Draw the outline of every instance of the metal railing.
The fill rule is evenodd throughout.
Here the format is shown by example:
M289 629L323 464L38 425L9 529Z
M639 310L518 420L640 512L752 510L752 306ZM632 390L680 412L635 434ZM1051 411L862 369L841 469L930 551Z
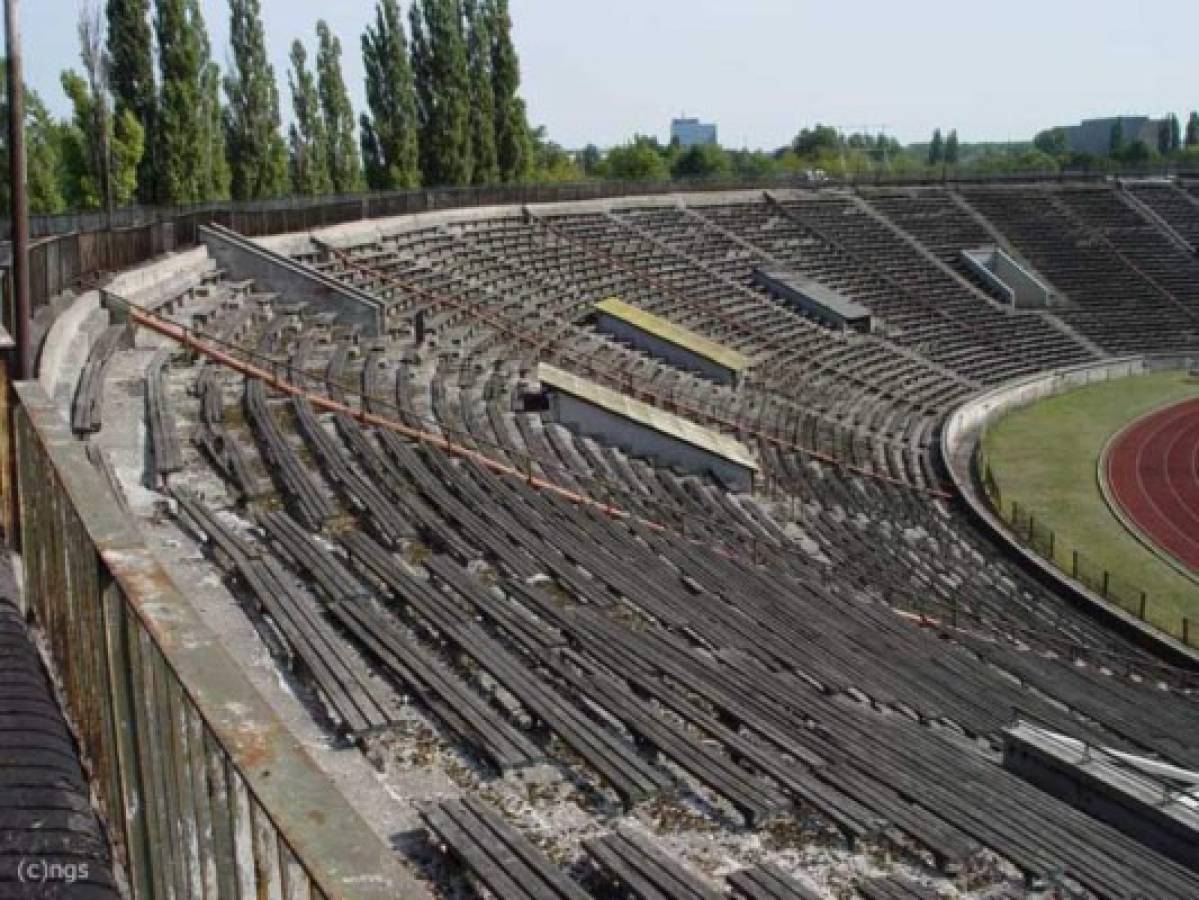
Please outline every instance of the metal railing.
M326 898L376 898L426 895L399 865L386 841L374 833L275 715L153 557L86 460L83 448L36 382L15 385L19 405L14 409L26 602L46 639L102 810L134 898L280 896Z
M1083 550L1060 540L1055 529L1019 500L1006 497L996 477L981 436L975 454L975 466L979 482L990 507L1009 529L1014 537L1060 571L1098 595L1145 622L1179 639L1187 646L1199 647L1199 632L1192 636L1192 620L1160 609L1161 604L1142 587L1121 574L1110 570Z

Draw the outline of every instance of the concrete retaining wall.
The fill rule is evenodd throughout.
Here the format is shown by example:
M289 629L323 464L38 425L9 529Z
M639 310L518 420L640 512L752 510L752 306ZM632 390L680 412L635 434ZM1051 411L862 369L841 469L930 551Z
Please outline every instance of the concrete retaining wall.
M607 313L601 313L597 318L597 330L665 362L678 369L697 373L703 377L720 384L735 385L739 373L707 357L691 351L679 344L662 339L631 323Z
M754 474L752 470L733 461L652 429L560 391L554 391L551 396L551 414L557 422L583 435L600 438L604 443L617 445L633 455L656 459L659 463L699 474L712 473L733 491L749 491L753 488Z
M967 511L986 532L1009 545L1012 553L1032 575L1077 606L1127 638L1174 665L1199 671L1199 653L1113 604L1068 577L1036 553L1017 542L1000 518L995 515L980 487L973 464L978 443L987 425L1009 412L1086 385L1153 372L1187 370L1199 365L1199 354L1153 354L1110 359L1068 367L1018 379L974 396L949 415L942 427L940 448L943 461Z
M217 226L200 228L200 238L219 265L233 280L252 279L261 290L276 293L282 301L290 303L306 303L311 312L334 314L340 324L357 327L367 336L379 336L384 332L385 303L378 298L300 265L269 247Z

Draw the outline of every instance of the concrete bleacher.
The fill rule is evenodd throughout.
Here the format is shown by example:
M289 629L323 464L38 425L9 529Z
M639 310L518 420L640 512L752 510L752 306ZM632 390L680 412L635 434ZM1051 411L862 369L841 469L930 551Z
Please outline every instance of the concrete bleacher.
M1074 738L1193 767L1199 739L1192 695L1160 680L1159 662L1033 579L940 493L934 446L943 414L984 385L1102 353L1125 303L1087 293L1083 268L1067 259L1072 240L1137 286L1149 314L1126 340L1146 342L1193 301L1173 245L1116 195L1039 188L918 191L918 196L840 194L626 201L548 209L464 211L286 240L294 259L386 301L386 327L376 336L201 267L169 289L173 316L253 352L315 396L301 399L201 357L141 352L154 388L144 442L159 505L133 504L146 530L171 514L187 526L175 546L223 575L233 609L257 638L252 666L278 678L318 735L379 769L381 806L408 808L433 872L465 870L483 887L559 897L646 883L669 896L719 896L724 879L742 896L807 896L790 855L766 848L765 835L797 828L839 862L896 853L905 867L837 883L870 896L916 896L963 876L999 891L1059 885L1100 895L1194 896L1194 873L1004 770L998 755L1015 707ZM576 434L529 398L542 362L737 446L761 477L733 491L703 470L671 465L603 430ZM597 332L588 322L597 301L612 295L755 360L735 386L718 384ZM1047 313L1005 309L955 265L954 226L1005 245L1046 274L1069 303L1056 326ZM752 282L755 267L790 265L877 309L890 328L882 335L844 335L783 308ZM723 869L696 875L694 843L636 843L628 826L677 807L680 834L733 836ZM435 773L437 805L416 804L411 768ZM571 818L561 834L538 816ZM116 348L131 370L137 348Z
M1180 276L1195 265L1184 261L1174 247L1107 189L1079 189L1058 193L1044 188L978 188L961 191L966 201L997 228L1074 307L1060 312L1061 317L1099 346L1112 353L1194 346L1199 340L1199 321L1191 298L1158 281L1150 270L1164 274L1158 266L1177 267Z

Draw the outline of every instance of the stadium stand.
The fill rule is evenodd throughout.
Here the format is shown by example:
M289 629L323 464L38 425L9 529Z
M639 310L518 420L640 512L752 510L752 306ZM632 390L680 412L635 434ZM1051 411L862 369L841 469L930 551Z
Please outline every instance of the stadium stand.
M439 222L404 219L293 241L293 259L388 300L385 333L374 336L210 273L178 286L172 316L259 369L257 375L179 354L147 360L147 411L155 476L317 723L379 760L381 745L402 740L408 699L450 746L469 748L478 764L465 788L420 810L431 838L483 887L502 896L584 896L584 888L612 883L637 896L715 896L798 897L819 895L781 856L737 857L716 874L626 826L646 809L681 804L723 834L764 834L781 822L812 821L845 853L880 844L903 849L923 881L899 873L859 879L862 897L923 897L946 878L977 877L987 853L1003 861L1010 879L1038 889L1063 883L1101 896L1195 897L1196 874L1004 770L998 755L1014 710L1075 738L1199 768L1199 715L1181 676L1032 577L958 510L944 490L935 449L940 419L985 385L1126 350L1199 345L1196 262L1117 188L1040 185L689 197L459 213ZM534 380L541 361L738 440L754 454L763 478L740 493L705 474L655 465L600 434L580 435L554 420ZM750 364L735 384L718 384L616 341L593 326L595 304L613 296L742 355ZM482 799L480 785L535 770L601 801L578 804L591 825L552 850L523 823ZM754 283L761 266L782 266L834 288L884 320L878 335L835 332L786 308ZM1048 310L1006 309L958 263L961 248L997 243L1048 279L1062 302ZM1199 223L1180 187L1135 189L1180 235Z
M1177 265L1180 278L1196 265L1109 189L1077 188L1064 190L980 187L961 192L968 202L1007 236L1010 242L1072 305L1060 312L1061 317L1105 350L1115 353L1193 347L1199 339L1199 321L1192 288L1180 288L1169 267Z

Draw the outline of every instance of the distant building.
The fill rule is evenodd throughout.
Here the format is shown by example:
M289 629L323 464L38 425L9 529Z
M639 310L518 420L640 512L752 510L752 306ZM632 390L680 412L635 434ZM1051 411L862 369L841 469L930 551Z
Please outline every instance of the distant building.
M694 118L680 118L672 120L671 129L671 139L678 142L681 147L686 148L698 145L714 145L718 143L716 124L705 124Z
M1124 144L1127 146L1143 140L1149 147L1157 147L1158 131L1161 121L1144 116L1123 116L1098 119L1086 120L1077 125L1067 126L1063 129L1066 134L1067 146L1071 152L1103 156L1109 154L1113 128L1118 120L1122 123Z

